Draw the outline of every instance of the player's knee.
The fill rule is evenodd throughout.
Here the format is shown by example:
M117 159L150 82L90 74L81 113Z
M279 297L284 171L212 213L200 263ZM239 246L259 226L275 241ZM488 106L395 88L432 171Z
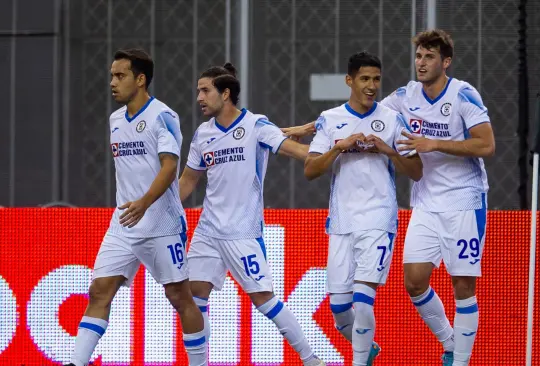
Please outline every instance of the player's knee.
M253 304L257 307L259 307L266 303L274 297L274 293L273 292L265 291L266 292L262 292L250 293L249 296Z
M174 283L168 284L164 286L165 294L167 298L173 307L179 311L183 310L193 302L193 299L190 291L189 290L189 285L186 281L178 283Z
M404 283L406 290L411 297L416 297L422 295L429 287L429 278L426 280L422 278L413 276L405 276Z
M91 304L105 307L110 306L118 288L117 284L112 281L110 281L99 279L95 279L92 283L89 289L89 300Z
M430 280L432 269L432 264L405 264L404 269L404 283L406 290L411 297L421 296L429 287Z
M475 295L476 285L476 277L464 277L458 276L456 277L452 277L452 281L454 289L454 294L455 298L459 300L463 299L467 299Z
M199 298L208 299L213 288L213 284L209 282L199 281L190 281L190 289L193 296Z

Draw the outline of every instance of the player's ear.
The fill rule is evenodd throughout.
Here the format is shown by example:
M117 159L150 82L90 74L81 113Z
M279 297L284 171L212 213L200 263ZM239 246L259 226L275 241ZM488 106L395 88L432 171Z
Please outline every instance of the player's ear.
M136 79L137 85L140 87L142 87L146 85L146 78L145 74L142 73L138 75Z
M222 96L223 100L225 101L229 99L230 99L230 89L227 88L223 91Z
M346 84L350 87L352 86L353 79L352 78L349 74L346 74L345 79Z
M444 69L446 69L450 67L452 60L452 58L450 57L448 57L443 60L443 65Z

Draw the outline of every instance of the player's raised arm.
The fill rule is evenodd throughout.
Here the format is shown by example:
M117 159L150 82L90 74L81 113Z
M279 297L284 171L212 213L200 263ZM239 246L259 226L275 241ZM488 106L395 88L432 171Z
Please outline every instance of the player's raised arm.
M457 156L470 157L489 157L494 155L495 151L495 141L492 129L490 123L483 123L468 130L470 137L463 141L441 140L430 139L411 135L404 132L403 135L410 140L400 140L399 143L405 145L397 149L404 150L414 149L421 153L436 151Z
M291 139L285 139L278 150L278 154L291 157L301 161L305 161L308 155L309 145L299 143Z
M331 148L328 147L331 145L324 142L324 134L323 130L319 130L310 147L310 152L305 162L304 169L304 174L308 180L312 180L321 176L329 169L337 158L342 152L355 148L359 142L365 142L365 136L361 133L352 135L338 142ZM324 149L327 151L323 153Z
M304 162L308 153L309 145L301 144L286 137L276 125L264 118L256 120L257 137L259 144L271 150L275 154L277 154L291 157Z
M459 99L459 103L458 108L461 118L464 122L466 130L463 132L464 136L464 140L460 141L452 140L438 140L404 134L410 140L406 141L398 141L405 145L400 149L414 149L418 152L426 152L437 151L448 154L466 157L489 157L494 155L495 151L495 140L489 117L487 108L483 105L482 100L478 92L473 87L465 87L458 93Z
M380 138L374 135L370 135L366 137L366 142L374 145L374 148L380 153L387 155L392 161L397 171L402 174L406 175L415 181L419 181L423 175L423 165L419 156L416 152L408 150L402 151L400 152L396 151L395 146L398 140L402 139L401 132L409 130L403 116L401 114L397 114L394 132L394 147L389 146Z
M316 132L315 125L315 121L313 121L303 125L281 128L281 130L285 135L286 136L291 138L295 140L299 140L300 138L314 134Z
M407 157L399 153L388 145L380 138L374 135L370 135L366 137L366 143L373 144L376 149L379 153L387 155L389 159L391 159L396 169L399 173L404 174L415 181L419 181L422 177L423 173L423 165L418 153L411 157Z

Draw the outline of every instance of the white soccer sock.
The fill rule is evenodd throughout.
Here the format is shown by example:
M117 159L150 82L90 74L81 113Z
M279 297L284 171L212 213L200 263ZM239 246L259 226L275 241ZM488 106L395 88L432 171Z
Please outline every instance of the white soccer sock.
M360 366L367 365L367 363L373 342L375 330L375 319L373 307L376 290L364 284L355 283L354 288L354 293L353 297L355 317L354 322L354 332L352 332L353 358L353 366Z
M413 303L422 318L437 338L443 345L444 350L448 352L453 352L455 347L454 338L454 332L446 315L442 302L433 289L430 286L422 295L415 297L410 297Z
M189 366L208 366L208 345L207 340L205 336L205 329L197 333L183 334L184 346L186 350L188 357Z
M297 320L294 315L275 295L274 297L256 309L275 323L278 329L283 336L299 355L302 361L306 364L314 358L314 354L304 335L304 334Z
M90 359L100 339L105 332L108 325L108 321L93 317L83 316L80 323L75 343L75 345L70 362L78 366L86 366L90 361Z
M193 296L194 301L195 303L199 308L203 316L204 322L204 329L207 343L208 341L209 343L211 332L208 311L208 299L195 296Z
M330 294L330 306L333 317L335 321L335 326L338 331L350 342L352 342L352 333L353 325L355 317L355 313L352 307L353 293L345 293L343 294Z
M475 296L462 300L456 300L456 312L454 320L454 334L455 340L454 361L453 366L465 366L469 364L469 359L470 359L478 328L479 318L477 300Z

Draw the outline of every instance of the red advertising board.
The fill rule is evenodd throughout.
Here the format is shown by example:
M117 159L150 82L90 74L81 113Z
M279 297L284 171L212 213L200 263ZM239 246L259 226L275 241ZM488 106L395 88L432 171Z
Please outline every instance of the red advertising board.
M54 365L68 361L73 345L78 323L86 305L92 265L112 213L110 209L32 209L0 209L0 365ZM267 210L265 233L268 259L272 267L276 292L296 315L316 353L330 364L351 364L351 347L334 328L325 289L325 267L328 241L324 229L326 210ZM521 365L525 364L530 213L491 211L489 215L481 278L478 283L480 326L471 365ZM178 319L164 297L162 290L142 267L131 288L121 290L113 305L110 326L95 353L95 365L186 365ZM301 365L294 351L284 342L272 323L256 311L234 281L228 279L222 291L213 293L209 303L212 328L210 359L212 365ZM401 262L404 237L410 212L401 210L393 263L387 285L378 290L375 302L377 328L376 339L383 349L375 365L440 365L441 347L418 316L403 287ZM453 320L454 304L450 280L442 267L435 271L432 285L446 305L448 316ZM536 310L533 363L540 366L540 314ZM199 218L199 210L187 210L190 236Z

